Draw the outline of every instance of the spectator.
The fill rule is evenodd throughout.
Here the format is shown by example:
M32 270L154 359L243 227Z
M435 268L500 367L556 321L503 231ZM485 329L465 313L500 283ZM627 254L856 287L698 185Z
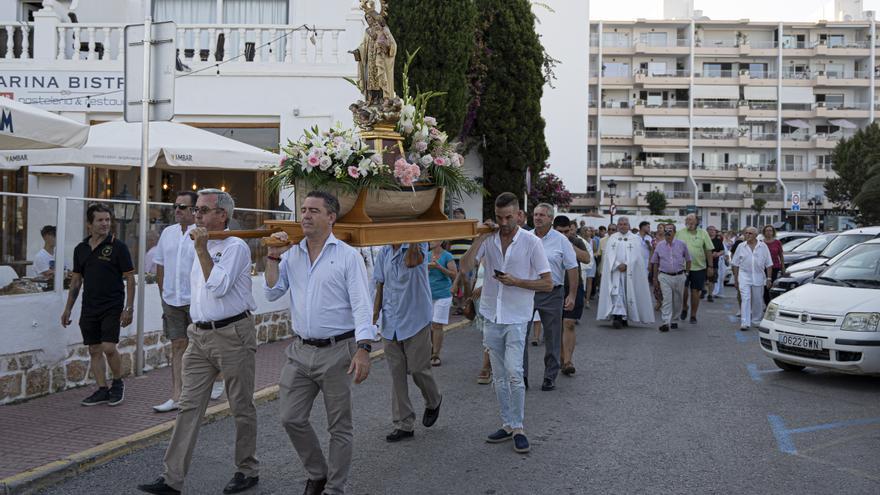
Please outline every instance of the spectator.
M432 345L431 366L441 366L440 354L443 340L444 325L448 324L452 298L450 293L452 282L457 277L457 268L451 254L443 248L443 242L435 241L430 244L430 262L427 267L430 281L431 296L433 303L433 313L431 327L431 339Z
M773 282L778 278L784 267L784 255L783 246L780 240L776 239L776 229L771 225L767 225L761 230L764 237L763 241L769 250L772 258L773 264L770 280L770 284L765 288L763 297L765 305L770 303L771 295L769 289Z
M55 271L56 226L51 225L47 225L41 228L40 233L44 243L43 247L37 253L34 258L33 269L34 276L45 279L52 279Z

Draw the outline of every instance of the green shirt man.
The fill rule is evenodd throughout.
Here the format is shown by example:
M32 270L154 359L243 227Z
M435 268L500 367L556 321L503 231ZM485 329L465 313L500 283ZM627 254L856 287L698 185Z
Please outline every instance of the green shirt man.
M707 261L706 252L715 249L707 231L700 228L695 228L695 230L684 229L677 232L676 239L683 241L688 247L691 258L691 271L699 271L707 269Z

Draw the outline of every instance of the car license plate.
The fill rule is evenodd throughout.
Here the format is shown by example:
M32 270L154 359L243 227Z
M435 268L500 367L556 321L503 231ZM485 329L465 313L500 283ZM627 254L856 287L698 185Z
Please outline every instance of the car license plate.
M796 335L780 334L778 337L778 343L785 345L810 350L822 350L822 343L821 339L810 337Z

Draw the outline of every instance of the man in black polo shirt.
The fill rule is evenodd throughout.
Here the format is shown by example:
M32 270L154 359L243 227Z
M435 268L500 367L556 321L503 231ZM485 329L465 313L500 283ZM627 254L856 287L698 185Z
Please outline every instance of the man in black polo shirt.
M66 328L71 323L70 315L81 288L85 284L81 314L79 322L84 344L88 346L91 359L90 367L99 389L80 403L84 406L92 406L104 403L114 406L120 404L124 398L121 360L117 350L120 328L131 325L135 292L134 272L130 254L126 245L110 233L112 222L112 211L107 205L93 204L87 209L87 219L90 235L75 247L73 271L67 303L61 318L61 325ZM105 355L113 376L112 386L108 388L106 381ZM124 276L127 291L123 285Z

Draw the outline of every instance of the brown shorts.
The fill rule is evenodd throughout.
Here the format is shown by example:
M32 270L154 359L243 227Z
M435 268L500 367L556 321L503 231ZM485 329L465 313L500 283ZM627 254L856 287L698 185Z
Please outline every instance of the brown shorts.
M177 307L169 305L162 301L163 314L162 318L164 335L170 340L187 339L187 326L192 323L189 311L189 305Z

